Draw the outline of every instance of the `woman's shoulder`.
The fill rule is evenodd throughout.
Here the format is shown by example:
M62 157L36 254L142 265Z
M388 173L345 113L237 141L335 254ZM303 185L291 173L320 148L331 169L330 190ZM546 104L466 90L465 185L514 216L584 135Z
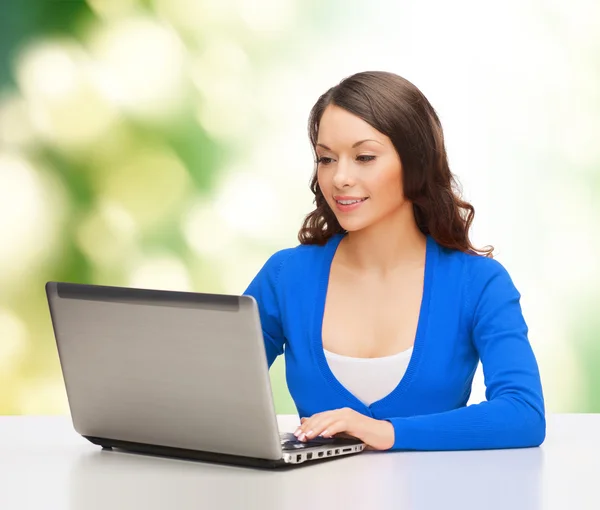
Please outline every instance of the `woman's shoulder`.
M497 259L472 252L457 252L451 255L461 262L462 270L462 283L465 288L468 302L473 306L483 300L490 301L502 301L506 299L520 298L520 294L514 283L512 278L504 264Z
M449 268L462 270L465 276L469 277L469 279L486 279L501 274L508 274L507 270L501 262L494 258L477 253L473 251L467 252L454 249L449 249L439 245L439 249L440 257L445 264Z
M466 252L439 247L439 263L436 272L445 274L443 281L453 282L465 288L466 292L475 300L487 291L496 292L500 289L512 292L516 290L513 280L504 264L495 258L490 257L473 252Z
M316 263L324 257L327 252L327 247L336 240L332 238L325 245L309 244L300 244L293 247L289 247L281 249L275 252L270 256L265 265L278 273L290 271L297 274L305 268L314 268Z
M469 278L472 281L476 281L484 283L492 279L497 278L506 279L510 280L510 276L507 269L498 259L474 253L463 253L462 256L464 257L466 266L467 266Z

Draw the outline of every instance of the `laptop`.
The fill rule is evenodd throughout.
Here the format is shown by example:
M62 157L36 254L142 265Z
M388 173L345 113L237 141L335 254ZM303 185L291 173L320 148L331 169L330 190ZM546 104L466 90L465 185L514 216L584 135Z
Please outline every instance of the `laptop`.
M74 429L87 440L104 448L214 462L270 468L291 466L359 453L365 449L364 443L352 437L316 438L309 442L300 442L290 433L281 435L278 428L257 304L253 297L47 282L46 291L57 348Z

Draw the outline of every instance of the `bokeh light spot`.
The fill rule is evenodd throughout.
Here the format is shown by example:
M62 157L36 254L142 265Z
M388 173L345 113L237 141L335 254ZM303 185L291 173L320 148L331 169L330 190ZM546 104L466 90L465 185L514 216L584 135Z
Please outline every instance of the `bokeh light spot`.
M7 309L0 308L0 372L5 376L17 370L27 347L27 330L24 323L16 314Z
M186 266L176 257L172 255L162 254L149 256L135 264L135 268L131 273L128 285L135 288L142 288L166 290L188 291L192 290L191 280Z

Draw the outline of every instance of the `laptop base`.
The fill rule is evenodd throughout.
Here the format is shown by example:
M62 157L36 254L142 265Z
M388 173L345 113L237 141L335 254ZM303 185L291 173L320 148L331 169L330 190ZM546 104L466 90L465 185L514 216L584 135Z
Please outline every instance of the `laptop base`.
M96 445L101 446L103 450L109 451L116 449L134 453L154 455L157 456L224 464L271 469L291 466L282 459L276 460L263 459L241 456L194 450L172 447L118 440L88 436L82 436L86 439Z

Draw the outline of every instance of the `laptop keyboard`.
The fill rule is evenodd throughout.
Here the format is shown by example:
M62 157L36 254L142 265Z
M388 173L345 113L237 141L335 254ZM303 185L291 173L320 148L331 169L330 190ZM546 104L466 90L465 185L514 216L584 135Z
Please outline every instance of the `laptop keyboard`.
M293 450L307 448L311 448L319 446L323 446L334 442L334 438L328 438L316 437L309 441L304 442L300 441L291 433L280 433L281 441L281 445L283 450Z

